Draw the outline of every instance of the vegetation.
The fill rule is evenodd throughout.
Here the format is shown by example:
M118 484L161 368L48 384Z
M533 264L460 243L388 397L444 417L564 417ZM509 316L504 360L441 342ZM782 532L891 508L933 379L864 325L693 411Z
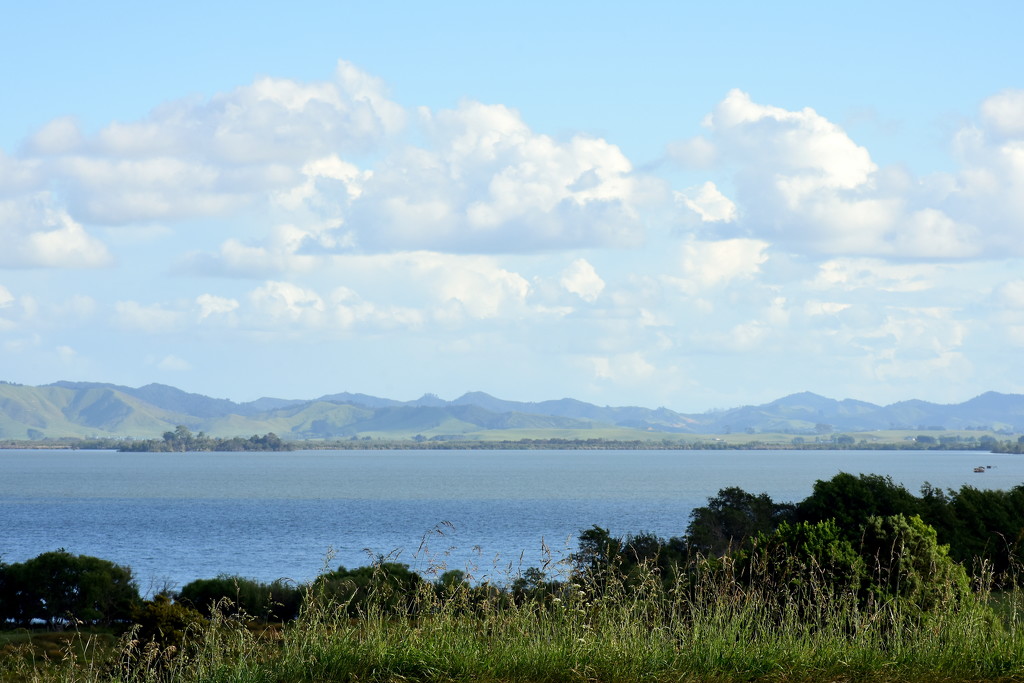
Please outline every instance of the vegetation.
M186 426L178 425L175 430L166 432L160 440L123 441L118 444L118 450L132 452L186 452L209 451L289 451L295 448L294 442L284 442L275 433L269 433L263 436L254 435L246 439L239 437L224 439L211 438L202 432L194 435Z
M383 558L373 566L327 571L309 585L266 584L228 575L190 583L177 592L141 601L126 570L101 560L51 552L21 564L0 566L0 620L21 629L0 635L0 680L77 681L316 681L327 680L516 681L765 680L960 681L1024 679L1024 593L1020 586L1018 542L1024 530L1024 486L1008 491L938 491L926 486L917 497L883 476L842 474L817 484L811 496L795 504L774 502L769 496L727 487L692 513L685 535L666 540L647 533L618 538L598 526L581 531L578 551L564 562L531 568L500 583L480 581L460 571L421 575ZM26 631L33 621L54 628L93 626L67 638L55 649L52 633ZM97 627L133 623L116 642ZM96 597L95 585L124 598L105 602ZM986 538L1014 539L997 547Z
M74 555L62 550L44 553L25 562L7 565L0 563L0 622L11 622L26 628L34 621L44 622L52 627L74 623L110 625L130 621L133 606L139 601L139 594L129 569L95 557Z

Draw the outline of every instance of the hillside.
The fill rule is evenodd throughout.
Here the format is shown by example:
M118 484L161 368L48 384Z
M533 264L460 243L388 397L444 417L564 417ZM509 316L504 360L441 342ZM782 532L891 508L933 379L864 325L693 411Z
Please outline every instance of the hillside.
M697 414L683 414L664 408L598 406L570 398L533 402L508 401L475 391L449 401L430 394L409 402L345 392L304 400L265 397L251 402L241 403L190 393L166 385L152 384L137 388L101 383L63 381L39 387L0 383L0 439L15 440L73 437L114 437L155 438L179 425L220 438L273 432L286 439L435 438L477 438L494 433L553 435L572 434L625 439L658 434L786 433L795 435L897 429L988 429L1010 433L1024 432L1024 395L988 392L963 403L947 406L913 399L884 406L849 399L835 400L804 391L765 404Z

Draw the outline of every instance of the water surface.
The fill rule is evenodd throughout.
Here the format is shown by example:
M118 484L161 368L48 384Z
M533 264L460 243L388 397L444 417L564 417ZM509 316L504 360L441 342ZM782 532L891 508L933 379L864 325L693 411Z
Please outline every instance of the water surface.
M1024 457L973 452L825 451L302 451L286 453L222 453L148 454L83 451L0 450L0 560L18 562L58 547L132 566L144 592L228 572L266 581L282 578L306 581L321 571L330 550L330 566L360 566L383 555L425 571L454 568L497 579L546 560L545 545L556 559L573 550L578 532L596 523L619 535L647 531L666 537L683 534L690 511L726 485L769 494L777 501L798 501L808 495L817 479L828 479L840 471L889 475L916 493L924 481L940 487L1010 488L1024 482ZM972 472L976 465L993 465L983 475Z

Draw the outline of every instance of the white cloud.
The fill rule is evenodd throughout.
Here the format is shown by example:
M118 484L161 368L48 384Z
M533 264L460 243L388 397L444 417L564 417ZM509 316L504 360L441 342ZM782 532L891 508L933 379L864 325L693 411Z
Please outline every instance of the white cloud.
M9 307L14 301L14 297L11 293L10 290L0 284L0 308Z
M26 160L9 157L0 149L0 198L7 196L12 197L19 196L39 189L42 180L41 165L37 160Z
M238 309L240 304L237 300L205 293L196 297L196 303L200 308L199 319L202 320L212 316L221 315L226 315Z
M833 316L841 312L850 308L851 304L836 302L809 300L804 304L804 311L807 316Z
M26 268L35 267L74 268L92 268L110 265L113 259L104 244L92 236L64 210L56 206L49 193L39 193L22 198L0 201L0 243L3 247L0 251L0 267Z
M735 280L752 278L760 272L760 266L768 260L766 252L769 245L765 242L758 240L737 238L728 240L714 241L691 241L683 244L681 263L685 288L694 293L698 291L727 284Z
M981 116L986 127L1002 136L1009 137L1024 138L1024 90L1006 90L985 100L981 106Z
M322 298L315 292L292 283L277 281L269 281L249 294L250 302L257 316L265 316L273 321L300 322L314 326L320 323L326 307Z
M185 269L203 273L260 278L272 275L309 271L325 263L324 259L314 255L301 254L300 250L307 244L324 243L323 235L289 224L273 226L266 240L256 243L247 243L235 238L226 239L216 255L192 254L185 259Z
M138 159L126 159L103 157L68 156L53 164L65 181L70 209L83 218L95 222L119 224L160 219L177 219L198 216L223 214L246 205L255 200L254 193L276 185L272 174L245 173L238 169L222 168L214 164L167 156ZM292 178L285 173L287 181Z
M926 264L890 264L877 259L858 259L843 258L826 261L819 266L817 275L809 286L815 289L834 289L849 291L865 289L896 293L905 292L922 292L935 288L943 276L943 268Z
M83 136L77 123L73 117L62 117L50 121L37 131L28 141L28 146L33 152L44 155L56 155L70 153L77 149L83 142Z
M578 296L585 301L593 303L605 288L605 282L600 278L591 264L585 258L576 260L563 271L560 284L568 291Z
M478 319L496 318L504 314L522 312L526 298L531 289L527 280L517 273L504 269L489 257L462 257L426 252L418 252L397 257L394 262L404 262L421 285L431 291L436 301L442 305L441 316L460 318L464 315ZM458 304L455 309L447 304Z
M733 170L738 208L720 194L712 183L677 194L679 202L703 220L735 220L743 230L796 250L841 255L875 255L889 258L962 259L974 256L996 243L978 227L984 224L980 216L958 205L967 196L952 183L935 177L922 184L895 169L879 169L865 148L856 144L842 128L809 108L796 111L755 103L747 93L733 89L706 120L722 165ZM1005 149L995 153L981 135L960 134L958 144L964 159L976 159L975 168L966 170L960 184L978 194L997 195L1013 202L1016 196L990 178L1011 176L1004 168L1018 163ZM1004 131L1010 129L1013 105L1000 101L988 107ZM992 174L987 170L1000 163L1004 172ZM935 194L946 186L945 197ZM1024 178L1024 154L1020 166Z
M67 198L69 211L79 220L116 224L219 215L266 200L268 195L278 194L286 200L295 191L304 169L317 160L373 152L382 141L392 138L404 128L406 115L402 108L388 99L382 83L344 62L339 63L334 81L306 84L286 79L263 78L251 84L204 100L193 98L170 102L153 110L145 120L112 123L93 136L84 136L73 119L57 119L43 126L28 142L26 163L35 158L45 159L49 179ZM9 164L0 157L0 180L7 178ZM331 172L314 167L312 172L331 179Z
M356 231L359 246L374 250L425 249L464 252L522 252L580 246L637 244L643 235L639 208L660 190L660 185L634 173L630 162L617 147L601 139L578 136L564 143L531 131L516 112L504 106L465 101L456 109L435 113L420 110L430 143L430 148L406 148L377 167L365 183L346 223Z
M737 209L735 204L721 193L713 182L707 181L703 185L675 193L676 202L695 214L704 222L733 222L737 216Z

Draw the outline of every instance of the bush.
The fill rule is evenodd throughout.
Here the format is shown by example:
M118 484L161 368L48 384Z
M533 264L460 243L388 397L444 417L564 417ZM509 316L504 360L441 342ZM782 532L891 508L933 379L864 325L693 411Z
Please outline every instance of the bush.
M62 550L44 553L26 562L0 566L0 621L13 621L26 627L34 620L46 621L51 627L64 625L76 620L88 625L105 625L130 621L133 606L139 601L139 594L130 569L99 558L83 555L77 556Z
M894 515L885 517L871 517L864 526L860 552L869 570L863 588L871 598L878 600L896 600L923 612L953 607L965 600L970 595L970 583L964 568L950 557L948 546L938 545L936 531L917 516Z
M796 518L802 521L817 522L834 518L839 529L848 534L851 541L856 542L859 531L871 516L912 515L918 513L920 504L917 498L901 485L895 484L889 476L840 473L828 481L818 480L815 484L811 495L796 506Z
M169 596L161 594L155 596L152 601L144 601L133 610L133 621L139 626L134 636L142 645L154 643L161 648L174 647L181 651L190 630L197 630L205 624L205 618L196 610L181 604L172 603Z
M313 587L314 594L329 602L342 605L351 616L366 614L371 607L381 609L390 614L410 614L416 611L417 600L426 582L406 565L401 563L383 562L371 566L361 567L351 570L341 567L318 578Z
M866 575L864 560L833 520L814 523L802 522L792 524L784 521L772 534L761 533L753 541L750 551L738 557L737 570L749 583L760 583L794 597L812 598L818 595L857 594Z
M302 590L280 580L267 584L237 576L221 575L213 579L199 579L184 586L176 597L176 602L196 610L203 615L209 617L215 605L221 612L229 614L241 613L265 621L288 621L297 617L302 604Z

